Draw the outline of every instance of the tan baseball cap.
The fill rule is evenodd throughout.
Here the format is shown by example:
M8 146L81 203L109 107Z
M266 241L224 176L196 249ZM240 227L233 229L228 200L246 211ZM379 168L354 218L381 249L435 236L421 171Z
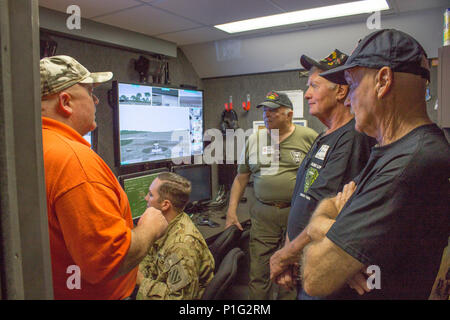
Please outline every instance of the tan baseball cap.
M78 83L91 84L97 84L109 81L113 76L113 72L101 72L91 73L75 59L69 56L61 55L57 56L47 57L40 60L41 95L41 97L59 92Z

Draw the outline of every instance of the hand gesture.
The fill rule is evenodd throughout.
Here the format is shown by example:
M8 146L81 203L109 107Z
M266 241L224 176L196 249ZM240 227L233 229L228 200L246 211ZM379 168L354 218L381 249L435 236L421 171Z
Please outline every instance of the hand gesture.
M284 251L284 247L275 252L270 258L269 264L270 268L270 278L273 282L277 277L288 269L289 265L285 265L282 261L283 261Z
M140 286L140 285L145 278L143 274L139 271L137 272L136 285Z
M277 276L274 282L287 290L292 290L296 288L298 279L298 263L291 265L285 270L280 274Z
M335 205L339 213L342 209L348 200L356 189L356 184L352 181L347 184L346 184L343 189L341 193L340 191L335 198Z
M138 222L138 226L143 226L151 232L154 238L154 240L158 239L163 236L167 229L168 223L161 211L153 207L148 207L140 218Z
M346 283L360 295L362 295L366 293L366 292L370 292L371 290L367 285L367 276L365 275L370 275L365 272L366 268L367 267L364 267L352 277Z
M226 216L225 229L233 225L236 225L242 232L243 230L243 228L238 219L236 213L233 214L233 213L228 212Z

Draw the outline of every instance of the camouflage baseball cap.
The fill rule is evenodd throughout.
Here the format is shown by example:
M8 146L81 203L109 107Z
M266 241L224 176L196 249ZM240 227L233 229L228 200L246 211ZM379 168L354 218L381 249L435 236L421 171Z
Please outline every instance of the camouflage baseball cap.
M51 94L57 93L78 83L91 84L103 83L109 81L113 76L113 72L103 72L91 73L75 59L69 56L60 55L58 56L47 57L40 60L41 95L41 97Z

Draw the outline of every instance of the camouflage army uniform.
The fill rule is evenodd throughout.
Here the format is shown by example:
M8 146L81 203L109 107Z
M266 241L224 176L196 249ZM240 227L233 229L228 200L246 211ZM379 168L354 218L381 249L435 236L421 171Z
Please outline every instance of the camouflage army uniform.
M170 222L167 232L163 237L155 242L144 259L139 266L139 270L145 277L140 286L137 296L138 300L150 299L157 300L169 300L200 299L206 287L213 278L214 264L214 259L203 237L186 213L181 213L175 219Z

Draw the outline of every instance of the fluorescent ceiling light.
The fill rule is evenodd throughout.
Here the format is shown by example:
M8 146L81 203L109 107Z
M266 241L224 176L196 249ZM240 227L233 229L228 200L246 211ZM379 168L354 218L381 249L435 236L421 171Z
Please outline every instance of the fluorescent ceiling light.
M367 13L389 9L389 6L386 0L364 0L335 5L321 7L285 13L263 17L233 22L219 25L215 25L215 27L229 33L235 33L259 29L305 22L321 20Z

